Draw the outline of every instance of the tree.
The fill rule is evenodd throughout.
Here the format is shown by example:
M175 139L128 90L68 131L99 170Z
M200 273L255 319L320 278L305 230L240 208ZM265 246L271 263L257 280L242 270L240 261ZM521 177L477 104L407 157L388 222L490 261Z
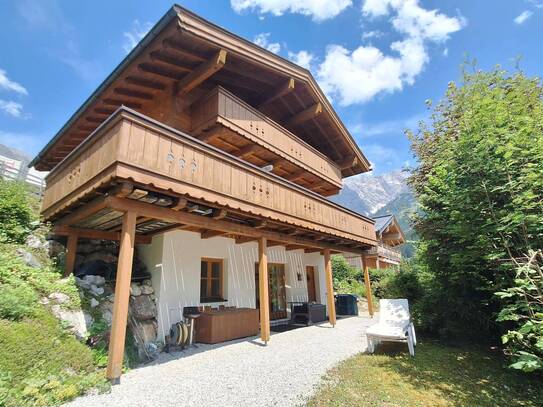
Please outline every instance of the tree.
M418 165L413 171L409 181L419 201L420 211L415 218L415 228L421 239L419 256L434 278L433 287L440 292L427 302L426 312L434 314L432 329L448 335L475 335L480 338L496 338L500 328L495 320L501 305L494 293L512 287L515 276L514 259L524 258L530 250L543 248L543 88L538 78L530 78L520 71L509 74L498 67L488 72L478 71L464 72L461 85L450 82L444 99L434 109L428 123L421 123L418 133L408 133Z

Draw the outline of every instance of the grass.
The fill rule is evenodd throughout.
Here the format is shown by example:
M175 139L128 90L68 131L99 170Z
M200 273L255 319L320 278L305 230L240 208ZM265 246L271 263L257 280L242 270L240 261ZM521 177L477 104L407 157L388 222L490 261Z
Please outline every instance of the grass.
M541 377L532 377L506 368L507 363L501 356L481 349L448 346L432 341L423 340L416 348L416 358L411 358L408 354L405 345L392 343L381 345L375 355L361 354L345 361L329 372L321 389L309 402L308 406L384 406L388 407L403 406L541 406L543 398L543 382Z

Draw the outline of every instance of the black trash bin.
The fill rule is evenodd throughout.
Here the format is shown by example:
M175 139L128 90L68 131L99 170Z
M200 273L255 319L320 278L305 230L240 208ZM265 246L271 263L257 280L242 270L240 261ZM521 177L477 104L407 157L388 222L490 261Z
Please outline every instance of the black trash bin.
M358 315L358 299L355 295L349 294L338 294L335 296L336 306L336 314L341 315Z

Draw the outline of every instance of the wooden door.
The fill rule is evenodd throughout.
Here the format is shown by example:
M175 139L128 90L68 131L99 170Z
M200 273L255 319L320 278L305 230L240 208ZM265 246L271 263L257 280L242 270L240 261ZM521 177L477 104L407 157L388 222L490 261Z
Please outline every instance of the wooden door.
M287 317L286 290L286 281L284 264L268 263L268 281L269 287L268 291L269 295L268 299L270 307L270 320L283 319ZM256 306L259 309L260 302L258 286L259 288L259 282L258 263L255 267Z
M316 302L316 290L315 271L315 267L313 266L306 266L307 285L308 297L308 301L311 302Z

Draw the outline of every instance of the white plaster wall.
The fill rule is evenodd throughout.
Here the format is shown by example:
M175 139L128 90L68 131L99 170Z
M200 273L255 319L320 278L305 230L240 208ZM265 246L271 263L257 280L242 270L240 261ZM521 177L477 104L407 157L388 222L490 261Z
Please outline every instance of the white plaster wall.
M161 341L169 331L171 324L181 320L183 307L201 305L200 300L200 263L202 257L224 259L224 279L223 284L224 296L227 302L204 304L213 306L226 305L254 308L256 300L255 291L255 267L258 257L258 247L256 241L239 245L232 239L220 237L201 239L199 233L183 231L173 231L153 239L152 244L139 247L140 256L152 274L152 280L158 300L159 314L158 318L159 330L158 336ZM317 300L326 305L326 286L324 276L324 257L318 253L306 253L302 250L286 251L283 246L268 247L268 262L284 264L285 268L287 301L307 301L307 280L305 272L306 265L316 266ZM298 273L302 275L298 281Z

